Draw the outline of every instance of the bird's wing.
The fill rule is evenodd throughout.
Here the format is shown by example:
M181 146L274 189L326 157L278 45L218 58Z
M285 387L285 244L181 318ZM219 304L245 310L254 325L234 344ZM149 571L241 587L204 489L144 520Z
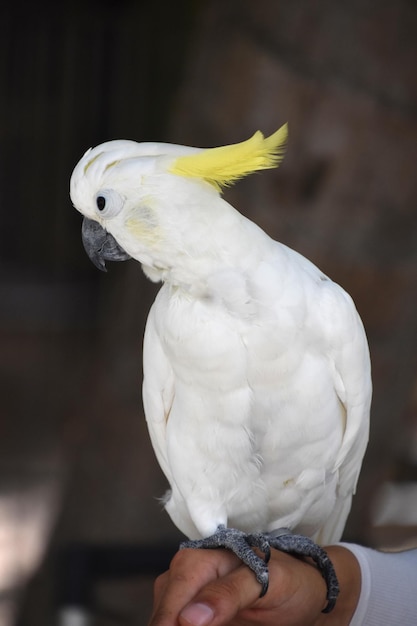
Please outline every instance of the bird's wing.
M352 302L350 309L347 313L351 319L346 321L346 328L350 329L349 338L338 350L335 357L335 379L341 382L336 384L336 389L346 412L346 426L341 448L336 462L343 479L340 483L339 493L354 492L359 474L362 459L367 445L369 432L369 416L372 390L368 344L362 323ZM343 291L343 297L351 303L351 297Z
M162 347L155 324L156 301L150 310L145 331L143 353L143 370L144 374L143 385L143 401L145 413L151 440L155 453L162 470L169 482L172 477L166 455L166 428L175 393L174 377L172 369Z
M330 348L329 356L333 373L334 387L345 413L345 427L342 443L336 459L335 470L339 472L337 502L334 510L321 532L321 539L326 542L338 540L343 530L344 524L350 508L351 498L355 491L358 478L369 435L369 416L372 390L368 344L362 323L350 296L336 284L330 281L325 287L324 299L322 296L318 311L322 321Z
M341 484L340 489L342 493L354 491L359 473L362 459L368 439L370 406L372 393L371 370L368 342L362 322L351 296L340 286L331 280L307 259L295 251L281 245L287 252L290 259L302 268L303 272L311 277L318 288L311 296L309 307L310 321L314 320L312 326L319 330L317 335L324 343L332 372L335 390L346 413L346 421L343 441L338 455L336 467L344 470L345 484Z

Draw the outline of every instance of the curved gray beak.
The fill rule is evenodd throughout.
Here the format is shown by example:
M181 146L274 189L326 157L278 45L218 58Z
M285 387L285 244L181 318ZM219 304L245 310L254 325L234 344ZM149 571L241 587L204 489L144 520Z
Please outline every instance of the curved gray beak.
M85 250L90 259L97 268L103 271L107 271L104 261L123 261L131 258L117 242L114 237L103 228L98 222L89 219L85 217L82 224L82 239Z

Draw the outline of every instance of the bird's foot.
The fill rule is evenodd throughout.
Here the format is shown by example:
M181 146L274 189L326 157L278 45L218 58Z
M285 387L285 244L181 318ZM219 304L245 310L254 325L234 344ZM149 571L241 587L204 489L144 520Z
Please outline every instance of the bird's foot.
M257 580L261 585L261 597L265 595L269 584L269 574L267 564L269 560L271 547L295 556L309 557L313 560L324 579L327 586L327 604L322 613L328 613L333 609L339 592L339 585L334 568L325 550L306 537L294 534L288 529L281 529L268 533L259 533L247 534L234 528L226 528L222 524L212 536L200 540L183 542L179 549L188 548L206 549L225 548L230 550L240 558L254 573ZM264 555L264 560L256 555L252 548L258 548Z
M257 580L261 585L261 597L265 594L268 588L269 578L267 563L270 557L270 553L269 538L262 534L247 534L236 529L230 528L220 525L214 534L206 538L200 540L188 541L181 543L180 549L188 548L207 549L226 548L232 551L245 564L254 572ZM261 559L252 549L254 547L259 548L265 555L265 560Z

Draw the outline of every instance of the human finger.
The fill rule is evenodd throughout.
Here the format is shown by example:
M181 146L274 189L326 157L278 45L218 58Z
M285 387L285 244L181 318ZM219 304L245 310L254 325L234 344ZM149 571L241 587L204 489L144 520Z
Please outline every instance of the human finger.
M223 576L213 579L202 587L189 604L180 612L179 619L180 626L224 626L229 623L243 610L253 606L258 602L260 595L260 586L250 569L246 566L241 564Z
M173 626L178 624L177 618L180 612L207 583L220 577L239 566L240 562L230 551L216 550L203 550L185 549L180 551L174 556L169 570L156 579L154 587L154 609L149 626Z

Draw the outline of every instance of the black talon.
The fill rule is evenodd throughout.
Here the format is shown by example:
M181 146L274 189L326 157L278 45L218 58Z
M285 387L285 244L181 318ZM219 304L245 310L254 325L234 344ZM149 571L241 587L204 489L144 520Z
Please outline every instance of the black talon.
M269 580L262 584L261 592L259 597L261 598L265 596L266 592L268 591L269 585Z

